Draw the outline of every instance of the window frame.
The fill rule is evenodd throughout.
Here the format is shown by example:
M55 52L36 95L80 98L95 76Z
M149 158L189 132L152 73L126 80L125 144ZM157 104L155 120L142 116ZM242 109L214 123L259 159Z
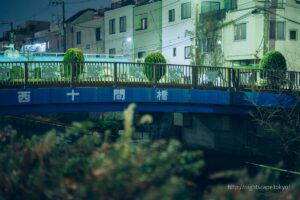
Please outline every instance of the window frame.
M175 22L175 9L170 9L168 12L168 22Z
M234 41L243 41L247 40L247 23L245 22L237 24L234 25ZM243 31L242 26L245 26L245 35L243 38ZM240 27L240 31L239 29ZM238 31L238 35L237 33Z
M269 23L269 39L272 40L286 40L286 22L284 21L279 21L271 20ZM278 35L279 29L279 24L283 24L283 35L282 39L280 36L280 38L278 37L279 33Z
M96 41L101 41L101 27L97 27L95 30L95 37Z
M175 46L173 49L173 57L176 57L177 55L177 48Z
M141 19L140 23L141 22L140 26L140 30L144 30L148 29L148 21L147 17L145 17L141 18ZM143 21L144 23L145 21L145 26L142 25L144 25Z
M76 34L76 43L77 45L81 44L82 40L81 39L81 31L77 31Z
M290 29L289 32L289 40L296 41L298 40L298 29ZM295 31L295 39L291 39L291 32L294 31Z
M181 18L182 20L191 18L191 1L183 3L181 5ZM189 12L186 12L190 14L186 16L182 15L184 14L184 6L188 6L189 10Z
M184 49L184 59L191 59L191 49L192 51L191 46L185 46ZM187 53L188 51L187 51L189 48L189 56Z
M115 21L117 20L113 19L110 19L109 22L109 34L111 35L116 33Z
M119 31L120 33L128 31L127 30L127 20L126 16L123 16L119 18Z

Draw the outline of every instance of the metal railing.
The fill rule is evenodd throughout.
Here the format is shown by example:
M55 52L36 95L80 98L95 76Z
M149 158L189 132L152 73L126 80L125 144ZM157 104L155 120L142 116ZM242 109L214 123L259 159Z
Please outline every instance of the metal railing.
M238 91L243 90L250 90L254 91L261 90L271 91L288 90L300 90L300 73L291 71L279 71L252 69L239 69L220 67L197 66L189 65L159 64L139 63L117 62L97 62L69 63L49 61L38 62L36 61L29 61L27 62L0 62L0 88L4 89L9 88L52 87L102 87L106 86L117 87L167 87L178 88L209 89L226 89Z

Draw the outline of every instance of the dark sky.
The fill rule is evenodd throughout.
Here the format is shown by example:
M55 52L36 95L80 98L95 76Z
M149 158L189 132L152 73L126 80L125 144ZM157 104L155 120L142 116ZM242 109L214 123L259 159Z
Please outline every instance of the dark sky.
M62 19L62 9L60 5L54 6L49 5L49 0L0 0L0 37L2 36L2 32L6 30L10 30L10 26L5 24L1 24L1 21L13 21L15 27L20 24L21 24L27 20L31 19L36 20L57 21L58 19ZM92 8L96 9L109 6L112 0L65 0L66 18L67 19L78 11L82 9L88 8Z

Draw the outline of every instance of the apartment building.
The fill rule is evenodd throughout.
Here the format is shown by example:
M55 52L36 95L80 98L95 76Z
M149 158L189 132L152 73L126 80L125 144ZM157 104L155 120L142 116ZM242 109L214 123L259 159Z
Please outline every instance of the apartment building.
M129 0L127 1L115 2L115 6L109 10L104 12L105 30L105 53L111 55L122 55L126 58L132 61L134 60L134 55L133 26L133 9L135 5L134 1Z
M144 59L149 53L154 52L162 52L162 15L161 17L162 11L162 1L150 2L146 2L144 1L137 5L133 10L134 20L133 40L134 44L134 59L139 61Z
M237 2L237 9L230 12L226 13L226 17L222 31L223 36L222 41L222 50L224 54L225 62L225 66L242 66L257 65L264 53L270 50L276 50L282 53L285 57L287 61L288 70L295 70L300 71L300 43L299 39L300 21L300 2L296 0L288 0L284 1L280 0L262 1L251 1L241 0Z

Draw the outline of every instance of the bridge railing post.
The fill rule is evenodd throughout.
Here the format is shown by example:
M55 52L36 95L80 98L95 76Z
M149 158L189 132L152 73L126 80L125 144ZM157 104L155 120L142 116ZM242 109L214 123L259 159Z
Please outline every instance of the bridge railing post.
M113 81L114 83L113 84L115 88L117 84L117 62L114 62L113 68L114 66L113 71Z
M197 88L198 82L198 66L192 66L192 89L193 89Z
M26 88L28 84L28 62L24 62L24 88Z
M153 79L154 77L153 82L154 86L153 84L154 88L155 88L157 84L156 76L156 72L157 64L152 64L153 66L152 65L153 69Z

